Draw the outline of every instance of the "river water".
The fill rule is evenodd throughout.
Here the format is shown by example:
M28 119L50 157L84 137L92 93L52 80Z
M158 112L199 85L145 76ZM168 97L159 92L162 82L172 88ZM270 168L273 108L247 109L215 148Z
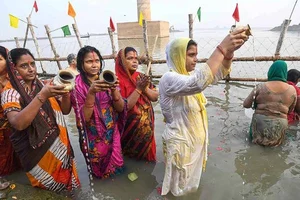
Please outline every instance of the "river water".
M300 183L300 152L299 148L300 132L299 126L295 124L290 127L283 145L276 148L266 148L251 144L248 140L248 132L250 121L245 115L242 105L243 101L253 88L254 83L227 83L221 82L216 85L209 86L204 93L209 101L207 106L209 121L209 156L206 170L202 175L200 186L197 192L181 197L176 197L169 195L162 197L160 193L164 172L164 160L162 152L162 140L161 136L164 130L164 125L159 104L153 103L155 114L155 136L157 147L157 163L152 163L125 158L125 165L126 169L124 173L113 178L103 180L93 179L94 193L90 188L90 181L83 156L80 151L73 110L66 118L71 142L74 149L79 175L82 185L82 189L77 195L77 199L104 199L127 200L153 200L157 199L172 200L227 200L231 199L238 200L243 199L252 200L278 200L282 199L289 200L299 199L300 193L299 187ZM194 35L198 34L195 40L199 42L199 58L207 57L212 52L216 45L225 35L227 31L206 30L208 31L195 31ZM259 77L264 78L271 62L237 62L233 64L232 77ZM279 34L261 30L255 36L255 56L269 56L274 54ZM299 56L300 52L300 37L298 33L289 33L282 49L282 55ZM186 31L181 33L172 33L169 39L161 39L153 57L164 59L164 49L166 44L170 39L188 35ZM253 50L250 39L246 45L236 52L236 56L253 56ZM123 47L129 45L137 48L141 52L143 48L138 40L134 41L118 41L118 47ZM24 173L18 172L11 177L18 182L28 184L29 183ZM153 66L153 74L163 74L167 69L166 64ZM138 175L138 179L132 182L127 177L132 171ZM288 62L290 68L299 68L299 62ZM106 61L106 68L113 69L113 61ZM98 44L90 39L85 41L86 44ZM102 50L104 54L109 54L109 50ZM141 66L140 70L144 72L145 68ZM52 64L47 68L53 68Z

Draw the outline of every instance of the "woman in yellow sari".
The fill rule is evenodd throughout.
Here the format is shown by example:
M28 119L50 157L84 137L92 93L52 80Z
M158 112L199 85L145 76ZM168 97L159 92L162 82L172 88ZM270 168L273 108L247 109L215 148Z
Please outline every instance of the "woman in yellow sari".
M160 99L161 109L166 121L166 128L163 134L163 147L165 158L165 172L162 189L162 195L166 195L169 191L175 196L181 196L189 192L197 190L199 185L202 171L205 167L207 157L208 135L208 121L205 107L206 99L202 92L207 86L223 78L229 73L234 51L241 47L248 38L243 32L245 30L238 30L225 37L207 61L205 65L200 68L195 69L197 61L197 43L188 38L176 39L168 44L166 51L167 57L167 64L172 70L164 74L159 83Z

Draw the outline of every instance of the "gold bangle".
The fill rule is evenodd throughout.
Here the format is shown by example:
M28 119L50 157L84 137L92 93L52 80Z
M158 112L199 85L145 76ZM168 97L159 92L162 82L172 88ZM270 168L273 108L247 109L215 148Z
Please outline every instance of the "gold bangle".
M141 91L136 88L135 91L139 94L141 95L142 93L142 91Z
M40 96L40 94L39 92L36 96L39 101L43 104L45 103L45 100L44 102Z

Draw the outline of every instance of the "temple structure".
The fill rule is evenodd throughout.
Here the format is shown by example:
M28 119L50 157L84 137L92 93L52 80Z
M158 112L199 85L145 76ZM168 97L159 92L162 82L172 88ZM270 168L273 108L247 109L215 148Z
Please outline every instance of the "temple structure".
M143 38L143 28L139 25L138 20L139 22L139 14L141 11L144 17L144 18L147 22L147 32L149 37L153 36L154 38L157 34L159 38L165 37L169 37L169 22L165 21L151 21L151 9L150 0L137 0L137 21L133 22L117 23L118 40L119 39L130 39L130 38L134 39Z

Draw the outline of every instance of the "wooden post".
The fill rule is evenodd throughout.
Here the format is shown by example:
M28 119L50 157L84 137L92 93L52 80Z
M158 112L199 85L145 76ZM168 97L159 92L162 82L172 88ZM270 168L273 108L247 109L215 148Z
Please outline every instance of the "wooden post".
M144 18L142 22L143 24L143 37L145 50L147 61L147 67L150 61L149 52L148 36L147 31L147 23L145 19ZM151 69L149 72L150 77L152 75L151 73Z
M48 25L45 25L46 32L51 46L51 48L54 54L55 58L59 58L59 56L57 52L53 42L52 39L50 32L50 29ZM56 61L59 69L60 71L62 68L60 63L58 60Z
M79 32L76 24L72 24L73 28L74 31L78 41L80 48L84 47L83 46L81 41L80 34Z
M18 37L14 37L14 38L16 45L17 48L20 48L20 45Z
M189 38L193 39L193 14L190 14L188 15L189 19Z
M116 56L116 52L117 54L115 47L113 35L113 33L110 27L108 27L108 31L111 43L112 49L112 54L115 58Z
M36 49L38 57L39 58L41 57L40 52L40 50L37 39L35 35L33 27L31 21L30 17L27 17L27 21L29 26L29 28L31 32L32 38L36 47ZM40 65L43 72L43 73L47 73L46 72L43 67L43 64L40 60Z
M281 48L286 32L291 21L292 20L289 20L285 19L282 24L281 28L281 32L277 45L275 53L275 56L278 57L280 56L280 52Z
M26 46L27 39L29 30L29 24L27 24L26 33L25 32L25 37L23 45L23 48L27 47Z

